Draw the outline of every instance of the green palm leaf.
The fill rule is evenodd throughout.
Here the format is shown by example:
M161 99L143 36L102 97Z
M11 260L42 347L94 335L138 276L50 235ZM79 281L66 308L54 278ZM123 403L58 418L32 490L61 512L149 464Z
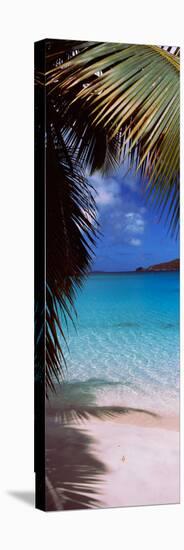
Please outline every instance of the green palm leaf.
M140 171L146 182L147 197L155 203L162 213L167 209L169 222L173 233L177 230L179 217L179 114L180 98L179 81L180 61L177 48L174 55L165 49L155 46L130 45L128 44L92 43L88 46L84 43L69 60L65 60L63 64L49 70L47 76L47 85L51 93L61 98L65 97L71 113L76 109L80 113L86 111L94 132L105 130L109 145L116 137L116 147L114 156L122 162L127 155L131 166L135 164L136 170Z

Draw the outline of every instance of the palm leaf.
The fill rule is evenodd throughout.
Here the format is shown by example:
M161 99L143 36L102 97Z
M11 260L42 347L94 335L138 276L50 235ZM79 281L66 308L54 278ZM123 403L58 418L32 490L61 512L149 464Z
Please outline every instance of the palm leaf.
M35 380L42 380L45 374L47 397L49 389L54 390L56 380L59 381L62 377L64 368L66 364L62 348L62 340L65 340L65 334L68 318L73 319L75 297L90 267L97 230L96 211L92 190L83 174L73 150L66 145L62 133L57 133L52 121L53 117L49 109L48 118L46 160L47 165L46 176L46 306L46 371L44 375L43 360L40 348L43 344L44 320L44 314L39 303L39 296L36 304L35 319L35 332L36 336L35 355L35 365L36 369Z
M64 363L64 358L60 343L60 336L64 337L63 326L66 325L68 316L72 318L76 293L89 269L93 251L97 226L95 219L95 204L90 188L72 152L71 156L62 136L56 134L55 129L52 124L47 143L47 200L46 207L47 263L46 267L47 287L47 294L46 298L47 308L46 318L47 322L46 338L48 385L53 387L52 377L57 380L61 372L60 366Z
M179 81L180 61L177 47L174 54L167 50L156 46L131 45L127 44L91 43L89 49L85 43L71 59L65 61L61 66L53 67L47 74L47 85L50 92L58 97L65 98L68 103L71 117L75 107L75 120L77 112L86 112L94 133L105 129L108 145L116 138L118 147L114 156L123 161L127 155L131 166L135 163L137 171L141 171L142 176L146 181L146 187L147 197L151 199L161 211L169 212L169 223L173 232L177 231L179 216L179 113L180 98Z
M62 379L66 365L63 349L63 342L66 338L66 333L68 318L72 320L75 313L74 303L76 294L89 270L94 248L95 238L97 233L96 210L92 189L85 176L78 159L77 151L63 128L58 125L57 107L56 102L48 101L46 136L46 246L46 271L45 275L46 283L46 313L44 309L43 298L45 294L43 276L42 277L41 286L36 285L35 306L35 377L36 387L46 382L46 394L48 398L49 390L55 390L55 382ZM43 149L42 138L42 129L37 119L36 132L36 148L40 142ZM38 67L36 73L36 80L39 94L42 76ZM65 49L64 58L68 59L69 55ZM48 52L50 47L48 43Z
M75 153L75 157L81 165L86 167L89 173L93 173L96 170L103 170L105 173L109 168L113 168L117 165L118 151L118 141L116 138L110 141L108 139L107 132L102 126L94 130L88 108L83 105L79 115L79 108L73 101L76 94L76 90L67 98L57 90L54 95L50 96L48 89L47 98L47 105L52 106L52 120L57 131L62 131L67 147ZM51 40L46 43L47 56L46 61L47 74L54 88L57 80L55 71L61 71L61 66L76 56L82 51L88 50L94 46L94 42L87 42L87 43L72 41L64 41ZM35 76L35 85L44 86L46 75L37 70ZM93 75L93 79L98 76ZM79 85L79 91L82 86ZM52 76L53 70L55 74Z

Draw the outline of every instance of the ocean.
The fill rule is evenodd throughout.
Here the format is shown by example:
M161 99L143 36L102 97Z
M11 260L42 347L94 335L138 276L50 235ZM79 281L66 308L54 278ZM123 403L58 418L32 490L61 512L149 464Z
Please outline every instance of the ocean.
M67 338L69 349L64 348L67 365L64 388L66 400L73 403L102 406L121 406L134 407L169 414L178 414L179 408L179 273L156 273L90 274L78 295L75 305L77 312L77 318L75 322L75 328L69 323Z

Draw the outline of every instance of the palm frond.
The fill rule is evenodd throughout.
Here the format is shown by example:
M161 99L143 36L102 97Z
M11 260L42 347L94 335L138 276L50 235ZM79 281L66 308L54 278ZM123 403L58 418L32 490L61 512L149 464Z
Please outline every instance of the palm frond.
M83 175L74 155L66 145L62 134L57 135L52 121L48 129L47 146L47 167L46 186L47 190L46 213L46 277L47 285L46 302L47 306L46 317L47 326L46 335L47 365L47 379L48 387L54 387L53 378L58 380L61 374L61 366L65 363L60 341L60 337L64 338L63 324L66 326L68 316L72 318L76 293L89 269L93 251L97 229L95 205L93 195L87 181Z
M118 151L114 156L123 161L127 155L131 166L135 164L136 170L141 172L142 176L146 181L147 196L165 212L172 202L169 217L169 223L173 232L177 231L179 206L179 119L180 97L179 81L180 61L177 47L174 54L161 47L123 44L95 43L88 48L86 43L72 58L57 66L47 73L47 85L50 92L60 98L64 97L68 103L71 116L75 108L75 120L77 111L86 113L94 132L105 130L108 144L117 137Z
M109 142L106 130L100 126L94 130L88 108L86 108L84 104L80 112L80 117L78 106L75 102L66 100L66 98L61 95L57 98L49 97L49 103L52 108L52 120L58 134L62 129L62 135L65 141L66 147L71 151L74 158L77 163L84 167L86 171L90 174L97 170L101 170L104 173L117 166L118 154L118 141L116 137Z
M114 139L108 142L106 130L102 127L94 130L88 109L83 103L81 111L74 101L76 94L76 90L70 93L70 97L66 96L57 89L54 95L50 96L48 88L47 99L47 104L52 106L52 119L55 127L59 132L62 128L62 133L65 137L66 144L75 153L75 157L83 167L84 165L90 174L100 169L105 172L117 165L118 151L118 140ZM95 42L85 42L48 40L46 46L47 54L46 65L48 77L54 88L57 80L55 72L57 70L61 71L61 67L80 53L93 48ZM44 87L46 75L37 70L35 76L35 85ZM93 79L98 77L93 75ZM79 92L81 88L79 84Z

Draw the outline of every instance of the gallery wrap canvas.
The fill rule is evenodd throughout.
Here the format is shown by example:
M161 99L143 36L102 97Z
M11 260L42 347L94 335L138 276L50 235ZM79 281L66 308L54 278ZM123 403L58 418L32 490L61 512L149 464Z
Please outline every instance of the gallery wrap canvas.
M179 351L179 202L180 48L175 46L151 45L47 39L35 43L35 419L35 453L36 507L46 511L58 511L178 503L180 499L179 443L179 402L180 380Z

